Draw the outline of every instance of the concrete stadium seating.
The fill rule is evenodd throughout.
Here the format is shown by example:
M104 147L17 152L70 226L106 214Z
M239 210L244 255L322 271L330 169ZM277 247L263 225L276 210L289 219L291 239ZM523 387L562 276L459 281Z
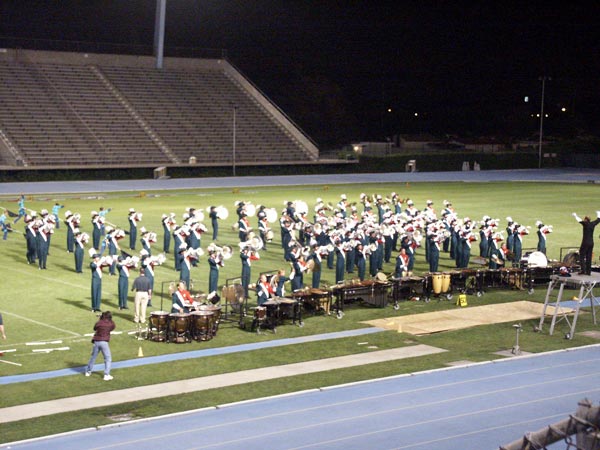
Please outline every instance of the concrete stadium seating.
M235 163L269 163L314 160L318 158L318 148L299 129L230 64L222 60L207 60L194 63L177 61L159 70L149 64L148 58L102 55L83 55L54 52L19 51L0 58L0 164L35 166L139 166L188 164L191 157L198 164L232 164L235 133Z

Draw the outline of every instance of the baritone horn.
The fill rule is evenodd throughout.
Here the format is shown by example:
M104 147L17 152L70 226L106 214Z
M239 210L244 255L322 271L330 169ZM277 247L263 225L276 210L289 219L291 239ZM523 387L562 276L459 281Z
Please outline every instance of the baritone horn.
M207 251L210 253L215 253L220 256L223 260L227 260L231 258L233 254L233 251L231 246L217 246L216 244L212 243L207 247Z
M247 203L244 205L244 209L248 217L254 217L256 214L256 206L251 203Z
M266 217L268 222L271 223L273 223L277 221L278 216L277 212L275 208L265 208Z
M254 236L252 237L246 241L238 243L241 250L246 249L256 252L260 251L263 248L264 244L262 240L259 236Z
M216 213L218 218L222 220L226 220L229 216L229 214L228 209L221 205L215 208Z

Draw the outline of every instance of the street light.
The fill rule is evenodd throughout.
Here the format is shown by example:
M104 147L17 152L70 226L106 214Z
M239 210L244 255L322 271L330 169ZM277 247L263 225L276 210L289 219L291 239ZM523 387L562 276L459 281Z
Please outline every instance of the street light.
M540 124L539 141L539 145L538 168L541 168L542 164L542 151L543 129L544 107L545 83L546 80L551 80L550 77L543 76L538 79L543 82L542 83L541 109L540 116Z

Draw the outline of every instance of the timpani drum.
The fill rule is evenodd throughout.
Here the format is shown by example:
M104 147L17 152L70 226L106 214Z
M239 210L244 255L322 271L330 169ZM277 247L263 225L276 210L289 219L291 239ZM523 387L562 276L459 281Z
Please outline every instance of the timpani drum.
M433 294L438 295L443 292L442 291L442 273L435 272L437 273L431 273L432 280Z
M202 310L212 311L213 315L211 319L212 323L212 337L216 336L219 326L221 314L221 307L216 305L208 305L202 305L199 307L201 311Z
M149 320L147 335L147 339L158 342L163 342L167 340L168 321L169 313L165 311L155 311L151 313Z
M171 313L168 317L168 327L169 341L176 343L184 343L191 342L190 333L190 313Z
M213 330L214 312L209 310L199 310L193 312L190 314L191 328L191 338L197 341L206 341L212 339L213 335Z

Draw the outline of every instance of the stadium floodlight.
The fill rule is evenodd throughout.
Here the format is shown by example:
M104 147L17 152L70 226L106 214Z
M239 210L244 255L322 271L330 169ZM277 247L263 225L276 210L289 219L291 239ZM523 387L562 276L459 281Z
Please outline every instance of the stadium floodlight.
M541 168L542 164L542 151L543 129L544 107L545 84L546 80L551 80L551 77L543 76L538 78L542 83L541 107L541 111L539 116L540 118L539 146L538 149L538 168Z
M236 174L236 147L237 117L237 106L233 105L232 104L233 112L233 118L232 145L232 161L233 175L235 178Z

